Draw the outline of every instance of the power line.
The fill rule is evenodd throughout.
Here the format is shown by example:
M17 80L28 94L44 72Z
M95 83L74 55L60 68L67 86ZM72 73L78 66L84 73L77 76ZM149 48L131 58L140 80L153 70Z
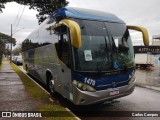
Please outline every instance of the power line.
M16 25L14 31L16 30L18 26L22 16L25 8L25 6L24 6L20 16Z
M20 5L19 8L18 12L15 19L13 23L13 25L17 23L18 18L21 10L22 9L22 5Z
M21 19L25 9L25 6L24 6L21 14L19 19L18 20L18 21L14 30L14 32L17 28Z

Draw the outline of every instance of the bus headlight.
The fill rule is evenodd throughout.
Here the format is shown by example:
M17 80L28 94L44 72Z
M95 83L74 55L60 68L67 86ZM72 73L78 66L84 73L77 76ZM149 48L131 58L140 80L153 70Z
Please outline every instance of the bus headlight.
M129 82L129 84L133 83L136 79L135 80L135 75L133 75Z
M83 91L95 92L96 90L92 87L88 85L78 81L74 80L73 83L76 87Z

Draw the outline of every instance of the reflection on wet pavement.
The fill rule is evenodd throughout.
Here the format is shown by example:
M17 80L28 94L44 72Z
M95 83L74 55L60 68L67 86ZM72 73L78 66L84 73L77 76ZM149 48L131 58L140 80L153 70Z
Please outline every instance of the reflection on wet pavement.
M138 83L142 83L150 86L160 87L160 68L156 67L157 68L153 68L153 69L149 71L143 70L136 70L136 79Z
M32 99L28 94L20 78L10 66L9 62L8 61L4 61L2 67L2 69L0 69L0 111L30 111L37 110L37 103L34 101Z

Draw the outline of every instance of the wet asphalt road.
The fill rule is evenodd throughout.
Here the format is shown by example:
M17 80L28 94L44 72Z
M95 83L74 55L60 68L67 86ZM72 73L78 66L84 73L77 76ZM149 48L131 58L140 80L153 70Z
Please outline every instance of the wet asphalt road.
M54 96L60 103L62 105L65 107L67 107L76 115L81 119L84 120L160 120L160 92L144 88L138 87L136 87L134 91L131 95L117 99L112 102L107 102L102 104L98 104L87 106L76 106L64 98L60 95L59 94L55 94ZM144 111L143 114L146 111L159 111L159 117L153 117L155 118L149 117L129 117L127 116L128 114L130 115L135 112L137 113L137 111ZM124 117L111 117L113 116L117 115L115 114L117 113L121 113L121 111L126 111ZM110 117L107 117L108 114L111 114ZM152 112L155 114L157 114L157 112ZM115 111L117 112L115 113L111 111ZM129 113L128 112L129 110Z
M149 71L143 70L136 70L136 77L137 83L141 83L142 84L156 87L160 87L160 68L159 67L155 67L153 68L151 69L153 70L147 70Z
M159 111L157 112L153 112L153 114L159 114L160 115L160 92L144 88L138 87L136 87L134 92L130 95L122 98L117 99L112 102L106 102L101 104L97 104L86 106L76 106L58 94L55 94L56 100L57 98L60 103L60 104L66 107L67 107L76 115L81 119L84 120L160 120L160 116L158 117L153 117L155 118L149 117L129 117L132 116L132 113L137 113L137 111L144 111L143 114L147 111ZM121 113L125 115L120 115L120 117L114 117L118 114L120 114ZM111 117L106 117L109 115Z

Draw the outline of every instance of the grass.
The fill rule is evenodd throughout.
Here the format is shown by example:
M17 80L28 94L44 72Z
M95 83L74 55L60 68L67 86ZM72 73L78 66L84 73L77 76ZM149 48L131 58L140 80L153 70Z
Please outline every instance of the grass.
M11 62L11 66L16 73L18 74L22 81L25 86L26 90L27 90L31 97L33 97L33 99L37 100L48 99L49 95L36 84L32 81L31 81L29 77L20 70L17 66L12 63Z
M45 116L49 116L44 119L48 120L76 120L70 112L66 111L66 109L65 108L58 105L53 105L55 106L51 105L47 104L49 105L41 105L40 107L40 111L46 111L44 112ZM53 116L55 117L52 117Z
M0 70L2 67L2 63L0 63Z
M2 58L0 56L0 70L2 67Z
M3 59L1 59L0 62L0 70L2 68L2 64L5 60ZM6 61L7 61L8 60L6 60Z
M11 66L16 73L18 74L22 81L27 91L32 98L38 102L39 102L39 106L38 106L39 111L46 112L45 115L45 116L49 116L44 118L46 119L44 120L65 120L63 119L68 120L76 120L71 114L70 112L69 112L63 107L54 103L54 104L49 103L49 98L50 96L36 84L25 74L15 65L12 62ZM44 100L45 102L45 103L43 102ZM47 105L46 103L47 100Z

